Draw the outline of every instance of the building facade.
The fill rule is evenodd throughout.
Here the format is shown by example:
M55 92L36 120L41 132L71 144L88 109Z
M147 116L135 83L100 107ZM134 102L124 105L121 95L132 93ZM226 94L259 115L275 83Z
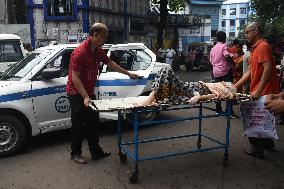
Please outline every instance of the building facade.
M211 37L213 37L213 39L216 35L216 32L220 30L220 26L221 10L222 4L227 0L192 0L190 1L189 14L194 14L210 16L211 20Z
M141 0L137 1L129 0L26 0L27 12L27 22L30 26L30 33L31 43L33 47L39 47L47 44L53 41L57 41L60 43L74 43L79 42L88 36L90 25L96 22L101 22L107 25L109 29L109 37L107 43L138 42L136 41L147 43L147 35L149 4L149 0ZM0 4L5 4L2 0ZM0 7L6 7L4 5Z
M222 6L222 13L221 30L225 32L228 39L232 40L238 37L239 33L240 27L245 27L243 26L248 24L248 22L249 18L252 13L251 8L250 10L250 5L249 1L235 1L237 2L231 1L227 1L229 2L225 2Z
M192 0L188 2L184 10L177 13L171 12L167 19L167 26L165 30L163 36L165 49L169 46L174 38L175 29L178 33L178 48L181 50L185 50L189 43L204 42L210 42L212 38L216 35L216 32L220 29L221 7L224 1L225 0ZM150 30L149 35L152 39L152 48L154 44L157 32L157 25L158 21L150 23ZM153 10L157 5L151 5L152 11L153 13Z

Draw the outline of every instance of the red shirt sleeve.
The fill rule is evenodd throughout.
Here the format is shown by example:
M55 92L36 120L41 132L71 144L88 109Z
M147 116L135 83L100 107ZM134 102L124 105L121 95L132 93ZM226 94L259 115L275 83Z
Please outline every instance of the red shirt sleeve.
M258 55L258 63L268 62L272 63L273 60L272 53L270 46L267 44L263 43L259 45L261 45L261 48L259 48Z

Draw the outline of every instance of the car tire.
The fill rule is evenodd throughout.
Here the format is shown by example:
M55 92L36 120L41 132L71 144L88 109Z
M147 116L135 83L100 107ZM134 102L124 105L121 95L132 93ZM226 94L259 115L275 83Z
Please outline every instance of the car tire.
M27 132L25 127L24 126L22 121L16 117L11 115L1 115L0 118L0 157L3 157L13 155L21 151L23 148L27 140Z

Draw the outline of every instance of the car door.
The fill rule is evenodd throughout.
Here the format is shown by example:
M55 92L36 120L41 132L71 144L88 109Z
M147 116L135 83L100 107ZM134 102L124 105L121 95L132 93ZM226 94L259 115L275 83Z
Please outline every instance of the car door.
M55 130L71 126L70 109L70 103L66 91L66 87L68 72L68 66L70 61L70 57L73 49L64 49L50 60L44 68L61 68L61 75L57 78L46 80L41 77L41 71L33 78L32 90L37 94L33 99L35 116L37 121L41 127L45 127L51 130Z
M144 78L132 80L128 76L111 70L109 68L105 68L99 76L95 91L99 99L103 99L128 97L132 97L141 95L147 82L149 76L153 67L151 63L151 57L145 52L141 49L132 49L124 48L114 49L110 48L110 58L119 65L123 68L127 70L132 73L135 73Z

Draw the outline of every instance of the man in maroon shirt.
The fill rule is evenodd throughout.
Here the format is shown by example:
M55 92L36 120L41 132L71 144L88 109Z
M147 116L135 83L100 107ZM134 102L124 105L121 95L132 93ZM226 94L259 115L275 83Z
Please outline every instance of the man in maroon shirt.
M70 61L68 80L66 89L71 103L71 119L72 123L71 132L71 159L80 164L84 164L88 162L82 155L82 149L81 151L84 129L86 129L86 131L89 149L93 160L104 158L111 154L103 151L99 144L98 130L97 129L99 122L99 117L98 113L94 112L89 106L91 99L95 99L94 90L97 78L100 62L107 64L110 69L127 75L132 79L138 78L138 75L130 73L109 59L103 49L101 48L104 44L108 36L108 29L103 23L95 23L90 30L89 37L79 46L72 53Z

